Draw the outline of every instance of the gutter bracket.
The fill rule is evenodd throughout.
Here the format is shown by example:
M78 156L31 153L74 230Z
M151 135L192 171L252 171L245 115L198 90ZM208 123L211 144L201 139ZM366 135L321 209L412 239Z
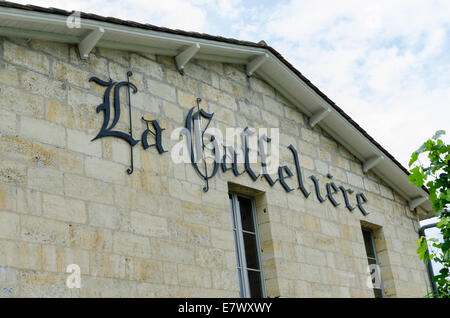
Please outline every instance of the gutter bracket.
M98 28L93 30L78 44L78 48L80 55L81 59L88 59L89 55L89 54L96 45L105 32L103 27L99 27Z
M199 50L200 48L200 44L198 43L193 44L195 45L190 46L185 49L175 57L175 60L177 68L180 73L180 74L184 75L184 68L187 63L192 59Z
M267 53L265 53L263 54L258 56L252 59L246 66L246 71L248 77L252 76L257 69L266 61L269 56Z
M331 113L331 109L329 108L327 108L327 109L319 111L315 113L310 117L308 122L309 124L312 128L318 123L326 117Z
M363 172L366 173L372 168L374 167L384 159L384 157L382 156L375 156L370 158L363 163Z
M427 200L427 198L425 197L418 197L414 199L408 201L408 206L410 210L410 211L414 211L415 207L416 208Z

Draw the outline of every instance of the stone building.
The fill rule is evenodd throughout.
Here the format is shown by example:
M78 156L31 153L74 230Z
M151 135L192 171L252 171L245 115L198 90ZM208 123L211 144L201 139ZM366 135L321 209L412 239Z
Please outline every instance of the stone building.
M430 287L426 268L416 255L418 220L432 216L426 189L418 189L407 182L408 171L335 104L278 53L264 42L253 43L163 28L89 14L0 2L0 292L1 296L105 297L422 297ZM206 124L224 133L232 127L240 131L241 148L235 147L236 158L222 152L226 160L176 161L173 156L189 149L203 157L208 150L198 146L207 139L213 146L216 139L202 133ZM278 144L279 160L272 174L265 173L260 145L267 147ZM253 131L259 137L256 148L249 143ZM200 138L195 135L196 119L200 119ZM260 134L260 128L267 128L267 135Z

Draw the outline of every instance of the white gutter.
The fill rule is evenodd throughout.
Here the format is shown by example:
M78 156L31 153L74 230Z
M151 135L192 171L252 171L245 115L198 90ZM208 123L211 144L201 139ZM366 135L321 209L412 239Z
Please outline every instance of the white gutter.
M255 48L247 46L209 40L156 31L129 27L106 22L95 21L82 18L80 22L80 28L75 29L90 30L95 30L102 27L106 33L124 35L149 40L160 40L173 42L180 45L187 46L192 46L198 43L205 47L219 49L224 49L228 51L233 51L252 55L265 53L266 50L262 48ZM4 7L0 7L0 24L3 19L11 19L15 21L32 22L39 24L61 26L68 28L66 22L68 17L58 15L32 11L25 11L17 9Z

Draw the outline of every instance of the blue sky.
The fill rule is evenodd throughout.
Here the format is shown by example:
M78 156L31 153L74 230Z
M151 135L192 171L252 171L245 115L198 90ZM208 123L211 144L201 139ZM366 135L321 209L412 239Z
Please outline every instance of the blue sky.
M346 112L406 167L410 154L439 129L445 129L447 133L446 141L450 141L450 0L427 0L366 1L354 0L281 1L231 0L123 0L119 1L91 0L65 1L57 0L15 0L21 3L88 12L162 26L206 33L256 42L264 40L279 52Z

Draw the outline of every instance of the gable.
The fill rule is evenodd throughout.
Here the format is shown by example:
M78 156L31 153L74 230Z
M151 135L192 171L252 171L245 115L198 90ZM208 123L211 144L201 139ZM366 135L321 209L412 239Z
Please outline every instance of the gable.
M381 178L409 201L413 209L420 203L427 211L431 211L430 203L421 199L427 197L426 189L418 189L407 181L408 171L403 167L381 146L324 94L308 80L275 50L263 43L257 44L201 34L178 31L114 19L85 14L81 14L82 22L79 28L68 28L66 22L71 13L62 10L25 6L8 3L0 3L1 35L8 36L42 39L78 45L83 57L95 47L118 49L139 52L143 54L154 54L174 56L178 69L186 73L195 69L190 62L193 57L202 60L241 64L247 75L257 75L279 91L297 108L308 117L308 122L317 125L345 147L367 167L376 172ZM211 90L206 93L213 97L217 92ZM271 101L270 97L266 97L267 103Z

